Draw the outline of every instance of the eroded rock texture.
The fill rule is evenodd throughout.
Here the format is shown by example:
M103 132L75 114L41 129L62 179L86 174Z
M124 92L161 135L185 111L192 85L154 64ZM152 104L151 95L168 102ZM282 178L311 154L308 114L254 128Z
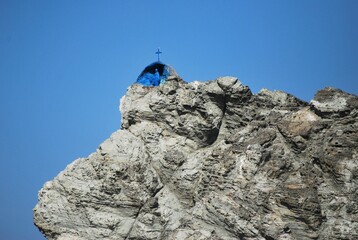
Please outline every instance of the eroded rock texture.
M320 90L310 104L283 92L264 90L255 95L235 78L223 77L214 81L186 83L177 78L171 78L163 85L152 89L135 84L130 87L125 97L121 98L122 129L116 132L87 158L78 159L71 164L53 180L46 183L39 193L39 202L34 210L34 222L48 239L87 239L256 239L358 239L358 97L332 88Z

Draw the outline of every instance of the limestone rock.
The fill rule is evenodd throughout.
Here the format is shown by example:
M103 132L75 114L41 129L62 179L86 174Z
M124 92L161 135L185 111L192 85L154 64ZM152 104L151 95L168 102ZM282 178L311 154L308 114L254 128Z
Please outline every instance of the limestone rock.
M47 182L39 193L39 201L34 210L34 222L47 239L55 240L74 239L82 240L101 239L246 239L250 240L295 239L358 239L358 97L333 88L326 88L318 92L310 104L283 92L264 89L255 95L235 77L221 77L214 81L186 83L178 78L170 78L164 84L154 88L133 84L121 100L122 129L114 133L89 157L76 160L51 181Z
M335 116L339 117L347 115L350 113L351 109L358 109L358 101L356 96L346 93L338 89L328 87L324 89L319 91L318 91L315 97L311 102L313 109L320 115L324 117L326 116L335 117Z

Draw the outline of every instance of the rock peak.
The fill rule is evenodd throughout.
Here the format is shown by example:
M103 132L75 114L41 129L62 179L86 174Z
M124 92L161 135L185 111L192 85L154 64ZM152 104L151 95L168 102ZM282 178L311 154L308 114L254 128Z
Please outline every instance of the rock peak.
M121 98L122 128L113 134L89 157L77 159L51 181L47 182L39 193L39 201L34 210L34 222L47 239L249 239L358 239L357 175L358 171L358 97L333 88L321 89L312 101L308 103L282 91L271 91L264 89L255 95L235 77L221 77L213 81L186 83L177 76L171 76L162 84L156 87L148 87L138 84L131 85L125 96Z

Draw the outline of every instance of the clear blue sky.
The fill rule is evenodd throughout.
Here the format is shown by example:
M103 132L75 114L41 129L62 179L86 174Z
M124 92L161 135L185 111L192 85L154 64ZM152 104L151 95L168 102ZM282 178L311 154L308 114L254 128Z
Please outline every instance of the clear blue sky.
M185 81L214 79L219 76L228 75L237 76L256 93L262 88L282 90L309 101L317 90L329 86L340 88L351 93L358 95L358 0L252 0L200 1L196 0L152 1L123 0L119 1L58 1L36 0L32 1L0 0L0 105L1 109L0 140L1 163L0 186L0 240L44 239L32 224L32 209L37 201L37 192L45 182L52 179L71 162L78 157L85 157L94 152L98 145L120 127L119 100L147 64L156 60L154 53L159 46L163 52L162 61L173 66Z

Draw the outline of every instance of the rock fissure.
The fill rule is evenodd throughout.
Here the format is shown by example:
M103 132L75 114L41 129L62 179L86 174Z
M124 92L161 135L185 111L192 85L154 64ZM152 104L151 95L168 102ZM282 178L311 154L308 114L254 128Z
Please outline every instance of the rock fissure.
M146 202L141 206L140 207L134 218L134 221L130 227L127 235L124 239L126 240L131 238L130 237L130 236L133 228L137 222L140 215L142 211L144 206L146 206L151 199L156 197L156 195L163 189L163 185L162 187L158 188L147 202Z

